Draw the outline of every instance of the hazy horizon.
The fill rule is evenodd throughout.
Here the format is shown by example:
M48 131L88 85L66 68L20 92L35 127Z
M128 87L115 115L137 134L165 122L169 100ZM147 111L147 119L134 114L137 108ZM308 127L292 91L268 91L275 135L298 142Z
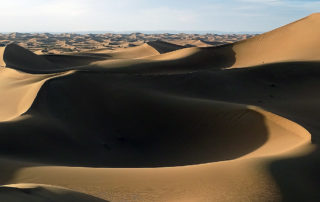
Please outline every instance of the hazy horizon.
M28 1L16 0L1 2L2 10L0 17L7 19L0 22L1 32L33 32L50 32L66 33L79 32L148 32L156 32L165 31L184 32L189 30L189 32L203 32L212 31L224 33L259 33L271 30L299 19L320 10L320 1L316 0L232 0L225 1L219 0L203 0L195 1L187 0L182 2L165 0L161 1L148 0L121 0L115 1L107 0L103 1L95 0L32 0Z
M136 33L149 34L198 34L202 35L209 34L216 34L220 35L229 34L260 34L264 32L248 32L244 31L232 32L226 32L215 30L198 30L200 31L192 30L179 30L181 31L173 30L156 30L152 31L144 30L138 30L118 31L93 31L87 30L85 31L71 31L51 32L42 31L30 32L0 32L0 34L9 34L13 33L30 34L41 34L45 33L54 34L81 34L79 35L86 34L132 34Z

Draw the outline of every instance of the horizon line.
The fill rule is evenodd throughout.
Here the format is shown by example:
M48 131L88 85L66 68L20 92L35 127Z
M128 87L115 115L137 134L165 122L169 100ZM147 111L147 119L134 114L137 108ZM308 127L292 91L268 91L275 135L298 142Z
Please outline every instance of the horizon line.
M14 33L29 34L38 34L36 33L43 34L47 33L52 34L133 34L137 33L148 34L258 34L265 33L262 31L235 31L237 32L229 31L231 32L226 31L206 30L202 30L198 31L194 30L154 30L156 31L148 30L138 30L118 31L97 31L90 30L86 31L0 31L0 34L10 34Z

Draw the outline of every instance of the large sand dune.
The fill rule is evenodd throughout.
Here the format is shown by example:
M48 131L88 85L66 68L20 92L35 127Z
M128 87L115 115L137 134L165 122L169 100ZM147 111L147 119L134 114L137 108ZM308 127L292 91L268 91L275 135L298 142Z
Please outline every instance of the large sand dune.
M198 48L187 48L159 41L116 51L97 50L76 55L62 55L40 56L14 44L0 48L0 184L0 200L11 201L203 201L319 201L318 183L319 154L318 150L320 111L318 105L320 98L318 91L320 84L319 30L320 18L318 13L275 30L238 43L218 47Z

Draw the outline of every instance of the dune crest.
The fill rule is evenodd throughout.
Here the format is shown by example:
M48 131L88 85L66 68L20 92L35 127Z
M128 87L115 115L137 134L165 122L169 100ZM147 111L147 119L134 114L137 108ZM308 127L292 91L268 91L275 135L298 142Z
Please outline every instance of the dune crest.
M148 44L146 43L143 44L138 46L120 49L112 51L108 50L99 50L89 51L88 53L100 54L104 54L112 59L128 59L141 58L156 55L160 54L157 50Z
M40 56L35 54L32 52L13 43L11 43L4 47L2 47L1 54L1 58L0 62L1 66L14 68L15 69L28 71L29 70L45 70L50 69L54 67L54 64L51 63L44 58Z
M41 87L47 80L60 76L66 75L72 73L72 71L68 72L57 73L51 74L38 74L34 75L17 71L13 69L9 68L2 68L0 71L0 97L3 99L0 99L0 122L7 121L11 120L18 117L24 113L30 108L36 97Z

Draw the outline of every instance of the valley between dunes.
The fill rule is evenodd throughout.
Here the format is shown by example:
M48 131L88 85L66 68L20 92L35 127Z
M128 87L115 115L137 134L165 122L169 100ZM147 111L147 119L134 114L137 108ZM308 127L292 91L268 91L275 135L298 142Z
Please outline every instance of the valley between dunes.
M243 41L217 47L189 48L160 41L151 42L138 46L115 51L101 50L65 55L37 55L15 44L0 48L0 201L260 201L320 201L319 180L320 156L318 146L320 139L320 93L320 14L316 13L293 23Z

